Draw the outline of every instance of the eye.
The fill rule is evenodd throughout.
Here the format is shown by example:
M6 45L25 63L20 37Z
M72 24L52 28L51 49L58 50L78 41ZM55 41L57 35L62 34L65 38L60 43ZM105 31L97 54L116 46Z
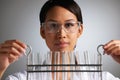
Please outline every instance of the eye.
M57 24L53 23L49 25L52 27L50 28L54 28L57 27Z
M65 26L67 28L73 27L74 25L74 23L66 23Z
M58 24L53 22L49 23L48 22L48 27L52 29L56 29L58 26Z

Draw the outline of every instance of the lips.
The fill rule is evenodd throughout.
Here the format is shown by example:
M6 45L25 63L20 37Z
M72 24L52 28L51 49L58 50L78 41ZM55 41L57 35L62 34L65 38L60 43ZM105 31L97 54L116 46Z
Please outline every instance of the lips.
M60 48L64 48L68 46L69 44L69 42L59 42L55 43L55 46Z

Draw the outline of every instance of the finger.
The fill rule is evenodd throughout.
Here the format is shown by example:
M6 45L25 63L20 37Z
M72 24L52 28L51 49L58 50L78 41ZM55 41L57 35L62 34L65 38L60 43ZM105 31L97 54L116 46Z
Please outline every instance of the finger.
M9 43L11 42L7 43L1 44L2 45L1 48L12 48L12 47L16 49L21 53L25 53L25 48L24 48L15 42L13 42Z
M0 59L6 61L7 59L9 63L11 63L17 60L18 60L19 56L17 56L8 52L4 53L5 52L1 53L0 51L0 56L2 56ZM5 62L5 64L6 64L6 63Z
M115 46L109 46L105 48L104 49L104 53L110 55L111 51L114 47Z
M18 56L16 56L12 54L9 54L8 52L9 57L8 55L9 63L12 63L16 61L17 59L18 61Z
M8 54L7 53L17 56L21 56L22 55L18 50L13 47L7 47L9 48L4 48L0 50L1 55L2 54L6 54L4 53Z
M111 41L104 45L104 47L105 49L109 47L114 44L119 44L120 46L120 40L111 40Z
M113 55L120 55L120 47L119 46L115 46L107 50L105 50L105 53L109 55L115 54Z
M21 47L26 48L28 47L25 45L25 44L18 40L8 40L4 42L6 43L10 43L14 42L21 46Z
M114 47L111 51L111 55L117 55L115 56L120 55L120 47L118 46Z

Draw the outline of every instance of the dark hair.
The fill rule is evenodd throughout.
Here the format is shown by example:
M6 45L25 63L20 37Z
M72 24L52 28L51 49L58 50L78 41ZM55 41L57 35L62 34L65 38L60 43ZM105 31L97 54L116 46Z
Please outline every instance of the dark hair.
M82 15L81 10L78 4L73 0L48 0L43 6L41 9L39 16L40 21L41 23L45 22L46 16L47 16L47 12L52 8L56 6L59 6L64 8L68 10L74 14L75 15L76 15L78 21L80 21L83 25Z

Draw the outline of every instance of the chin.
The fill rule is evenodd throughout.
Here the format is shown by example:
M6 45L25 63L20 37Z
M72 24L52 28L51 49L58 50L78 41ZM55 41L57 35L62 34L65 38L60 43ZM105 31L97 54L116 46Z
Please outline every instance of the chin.
M57 51L62 52L70 52L74 51L66 48L62 48L58 49L52 50L53 52Z

